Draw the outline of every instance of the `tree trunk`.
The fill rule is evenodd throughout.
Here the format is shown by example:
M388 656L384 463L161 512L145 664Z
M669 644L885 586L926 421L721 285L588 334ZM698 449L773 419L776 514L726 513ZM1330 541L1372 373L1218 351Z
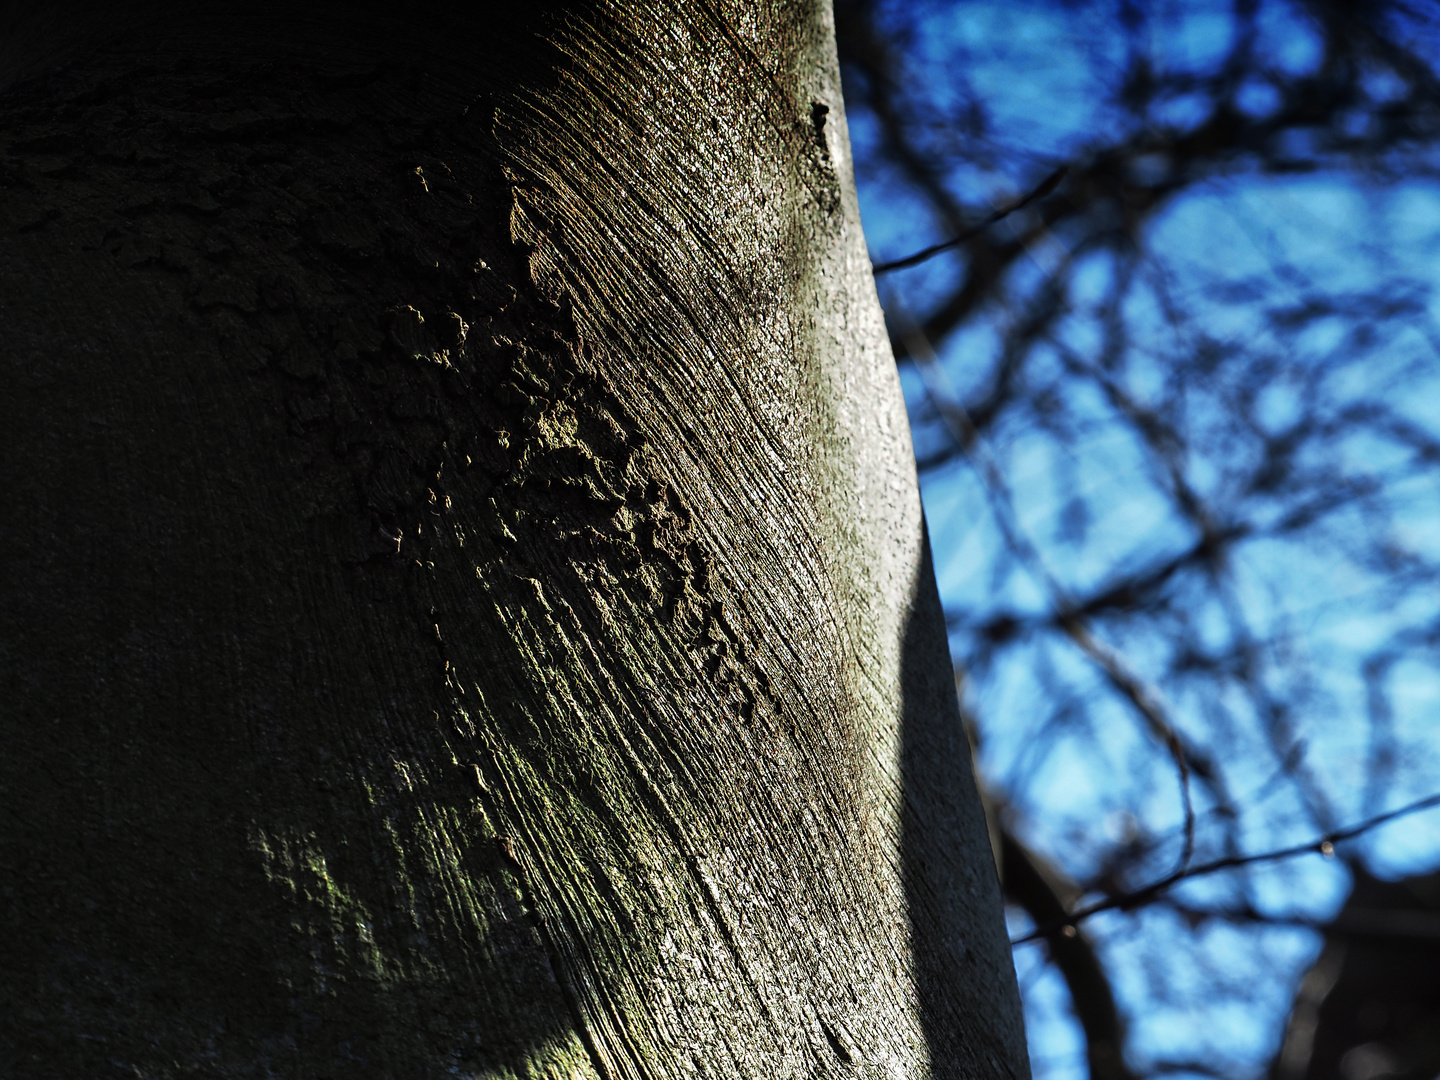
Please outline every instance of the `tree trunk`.
M118 26L112 11L54 7L0 31L0 324L3 523L3 991L0 1054L18 1076L258 1076L1025 1077L1019 1008L993 867L953 694L903 411L859 227L828 11L813 3L574 4L438 5L403 19L372 5L151 5Z

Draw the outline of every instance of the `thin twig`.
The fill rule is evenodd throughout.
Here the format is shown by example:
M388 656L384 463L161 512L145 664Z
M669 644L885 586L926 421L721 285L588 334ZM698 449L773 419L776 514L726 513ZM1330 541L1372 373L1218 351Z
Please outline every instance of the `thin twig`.
M895 260L872 264L872 271L876 276L920 264L941 253L959 246L974 238L991 226L1053 192L1069 172L1069 165L1063 165L1050 174L1031 192L997 210L982 221L947 240L923 249L908 256Z
M1168 889L1181 881L1208 875L1225 870L1261 863L1279 861L1307 854L1317 853L1330 857L1334 852L1334 846L1398 818L1440 805L1440 793L1436 793L1399 808L1327 833L1316 839L1302 844L1258 854L1226 857L1175 872L1136 891L1107 898L1072 913L1064 919L1037 928L1030 933L1012 941L1012 945L1020 945L1061 933L1093 915L1110 910L1131 910L1152 902Z
M1196 817L1191 792L1189 757L1177 731L1167 718L1156 693L1149 685L1131 671L1117 652L1095 638L1079 618L1062 613L1059 624L1073 642L1105 673L1111 684L1125 696L1145 720L1152 732L1166 747L1178 771L1184 814L1182 851L1176 869L1181 872L1190 864L1195 849Z

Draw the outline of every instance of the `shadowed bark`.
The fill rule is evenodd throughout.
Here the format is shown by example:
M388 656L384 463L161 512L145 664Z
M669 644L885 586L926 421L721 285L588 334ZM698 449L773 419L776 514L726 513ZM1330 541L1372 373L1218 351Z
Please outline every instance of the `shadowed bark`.
M0 1052L24 1076L510 1075L627 1077L799 1075L1025 1077L1027 1071L1000 903L949 674L903 411L858 224L829 15L821 7L540 4L506 16L456 5L393 19L380 7L145 8L127 22L80 8L9 25L0 112L3 525L4 928Z

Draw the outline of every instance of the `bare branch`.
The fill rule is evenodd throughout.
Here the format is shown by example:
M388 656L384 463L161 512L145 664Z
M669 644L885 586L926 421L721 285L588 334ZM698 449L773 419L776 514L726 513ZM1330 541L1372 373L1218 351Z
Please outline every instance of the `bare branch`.
M960 246L979 235L988 228L1035 202L1052 194L1069 172L1069 165L1063 165L1050 174L1036 187L1027 194L995 211L980 222L948 240L932 245L903 258L872 264L872 271L876 276L918 265L937 255Z
M1072 1003L1086 1039L1091 1080L1134 1080L1135 1075L1126 1065L1123 1055L1125 1030L1108 977L1087 936L1081 930L1052 937L1049 942L1050 955L1069 988ZM1056 873L1001 825L1001 858L1002 882L1005 894L1021 906L1038 925L1065 918L1065 904L1051 882Z
M1013 941L1014 946L1054 936L1101 912L1113 910L1132 910L1154 902L1170 888L1182 881L1240 867L1284 860L1307 854L1333 855L1335 845L1360 835L1390 821L1440 805L1440 793L1436 793L1397 809L1333 831L1306 843L1259 854L1229 856L1175 872L1141 889L1108 898L1085 907Z

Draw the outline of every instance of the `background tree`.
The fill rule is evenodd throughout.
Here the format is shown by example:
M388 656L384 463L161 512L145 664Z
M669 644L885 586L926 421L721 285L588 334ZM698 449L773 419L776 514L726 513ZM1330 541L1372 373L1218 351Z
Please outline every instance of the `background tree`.
M1418 875L1392 882L1382 881L1356 866L1354 886L1344 906L1324 928L1325 946L1301 982L1271 1074L1279 1080L1351 1080L1355 1077L1433 1078L1440 1069L1440 986L1435 973L1440 962L1440 874Z
M0 105L0 398L3 582L0 1060L18 1076L924 1076L1027 1076L998 892L948 669L900 398L859 227L827 9L736 4L435 4L48 5L5 14Z
M1434 297L1437 30L1434 5L1397 2L1037 3L845 2L837 15L865 221L909 401L946 609L1018 938L1038 928L1046 942L1017 948L1037 1073L1049 1076L1259 1075L1278 1051L1294 992L1354 874L1417 872L1440 858L1434 816L1411 817L1338 845L1342 859L1239 860L1307 842L1440 791L1433 722L1437 691L1440 387ZM1228 868L1167 890L1146 886L1216 860ZM1339 1070L1345 1044L1320 1041L1328 1073ZM1377 1077L1352 1056L1347 1080ZM1076 932L1068 913L1102 908Z

